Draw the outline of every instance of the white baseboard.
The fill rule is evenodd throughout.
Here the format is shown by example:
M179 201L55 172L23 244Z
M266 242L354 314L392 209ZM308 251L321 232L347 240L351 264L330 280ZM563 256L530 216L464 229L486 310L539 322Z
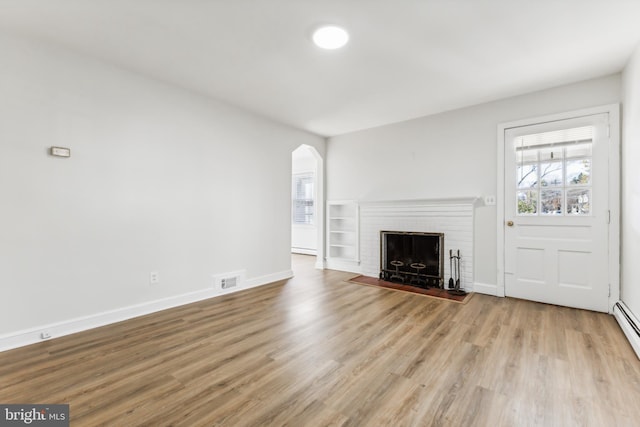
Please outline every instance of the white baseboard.
M279 272L258 277L246 280L245 286L239 290L256 287L264 285L283 280L289 279L293 277L293 270L284 270L286 271Z
M640 328L640 323L635 315L631 311L622 301L619 301L614 305L613 314L620 326L639 359L640 359L640 332L638 328Z
M294 273L290 270L283 271L246 280L242 286L236 289L222 293L218 289L211 288L130 306L55 323L43 325L25 330L0 336L0 352L75 333L80 332L118 322L168 309L251 288L291 278ZM46 331L52 338L42 339L41 334Z
M473 291L477 293L485 294L494 296L498 296L497 287L497 285L486 284L482 283L475 282L473 286Z
M317 251L314 249L310 249L293 247L291 248L291 252L295 254L310 255L316 256L317 255Z
M335 270L355 273L358 274L363 274L360 265L360 261L354 261L342 260L335 258L328 258L325 263L325 268Z

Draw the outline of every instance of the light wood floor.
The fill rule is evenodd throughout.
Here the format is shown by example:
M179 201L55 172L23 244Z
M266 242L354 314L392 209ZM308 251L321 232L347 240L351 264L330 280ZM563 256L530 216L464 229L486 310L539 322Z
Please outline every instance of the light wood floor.
M130 426L140 425L221 426L410 426L414 425L471 426L640 426L640 364L612 317L607 315L516 300L474 295L466 305L345 282L352 274L313 269L313 257L294 256L294 279L186 306L0 354L0 403L70 403L72 426L97 425Z

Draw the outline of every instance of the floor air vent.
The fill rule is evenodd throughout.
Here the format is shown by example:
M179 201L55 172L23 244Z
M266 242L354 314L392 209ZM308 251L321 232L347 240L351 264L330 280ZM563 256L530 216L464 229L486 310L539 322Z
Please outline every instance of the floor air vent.
M625 304L620 301L614 305L613 314L637 355L640 360L640 324L638 320Z

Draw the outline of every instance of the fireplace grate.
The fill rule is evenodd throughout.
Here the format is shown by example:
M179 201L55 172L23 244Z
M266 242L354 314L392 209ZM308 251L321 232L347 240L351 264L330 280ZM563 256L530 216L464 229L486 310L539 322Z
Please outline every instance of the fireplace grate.
M442 249L444 245L444 233L381 231L381 254L380 279L424 288L431 287L443 287L444 279L444 254Z

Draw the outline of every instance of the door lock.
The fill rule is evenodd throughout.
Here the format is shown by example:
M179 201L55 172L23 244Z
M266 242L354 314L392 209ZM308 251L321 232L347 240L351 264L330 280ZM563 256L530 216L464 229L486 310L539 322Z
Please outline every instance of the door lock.
M514 222L510 220L506 222L506 225L510 227L512 227L514 224Z

